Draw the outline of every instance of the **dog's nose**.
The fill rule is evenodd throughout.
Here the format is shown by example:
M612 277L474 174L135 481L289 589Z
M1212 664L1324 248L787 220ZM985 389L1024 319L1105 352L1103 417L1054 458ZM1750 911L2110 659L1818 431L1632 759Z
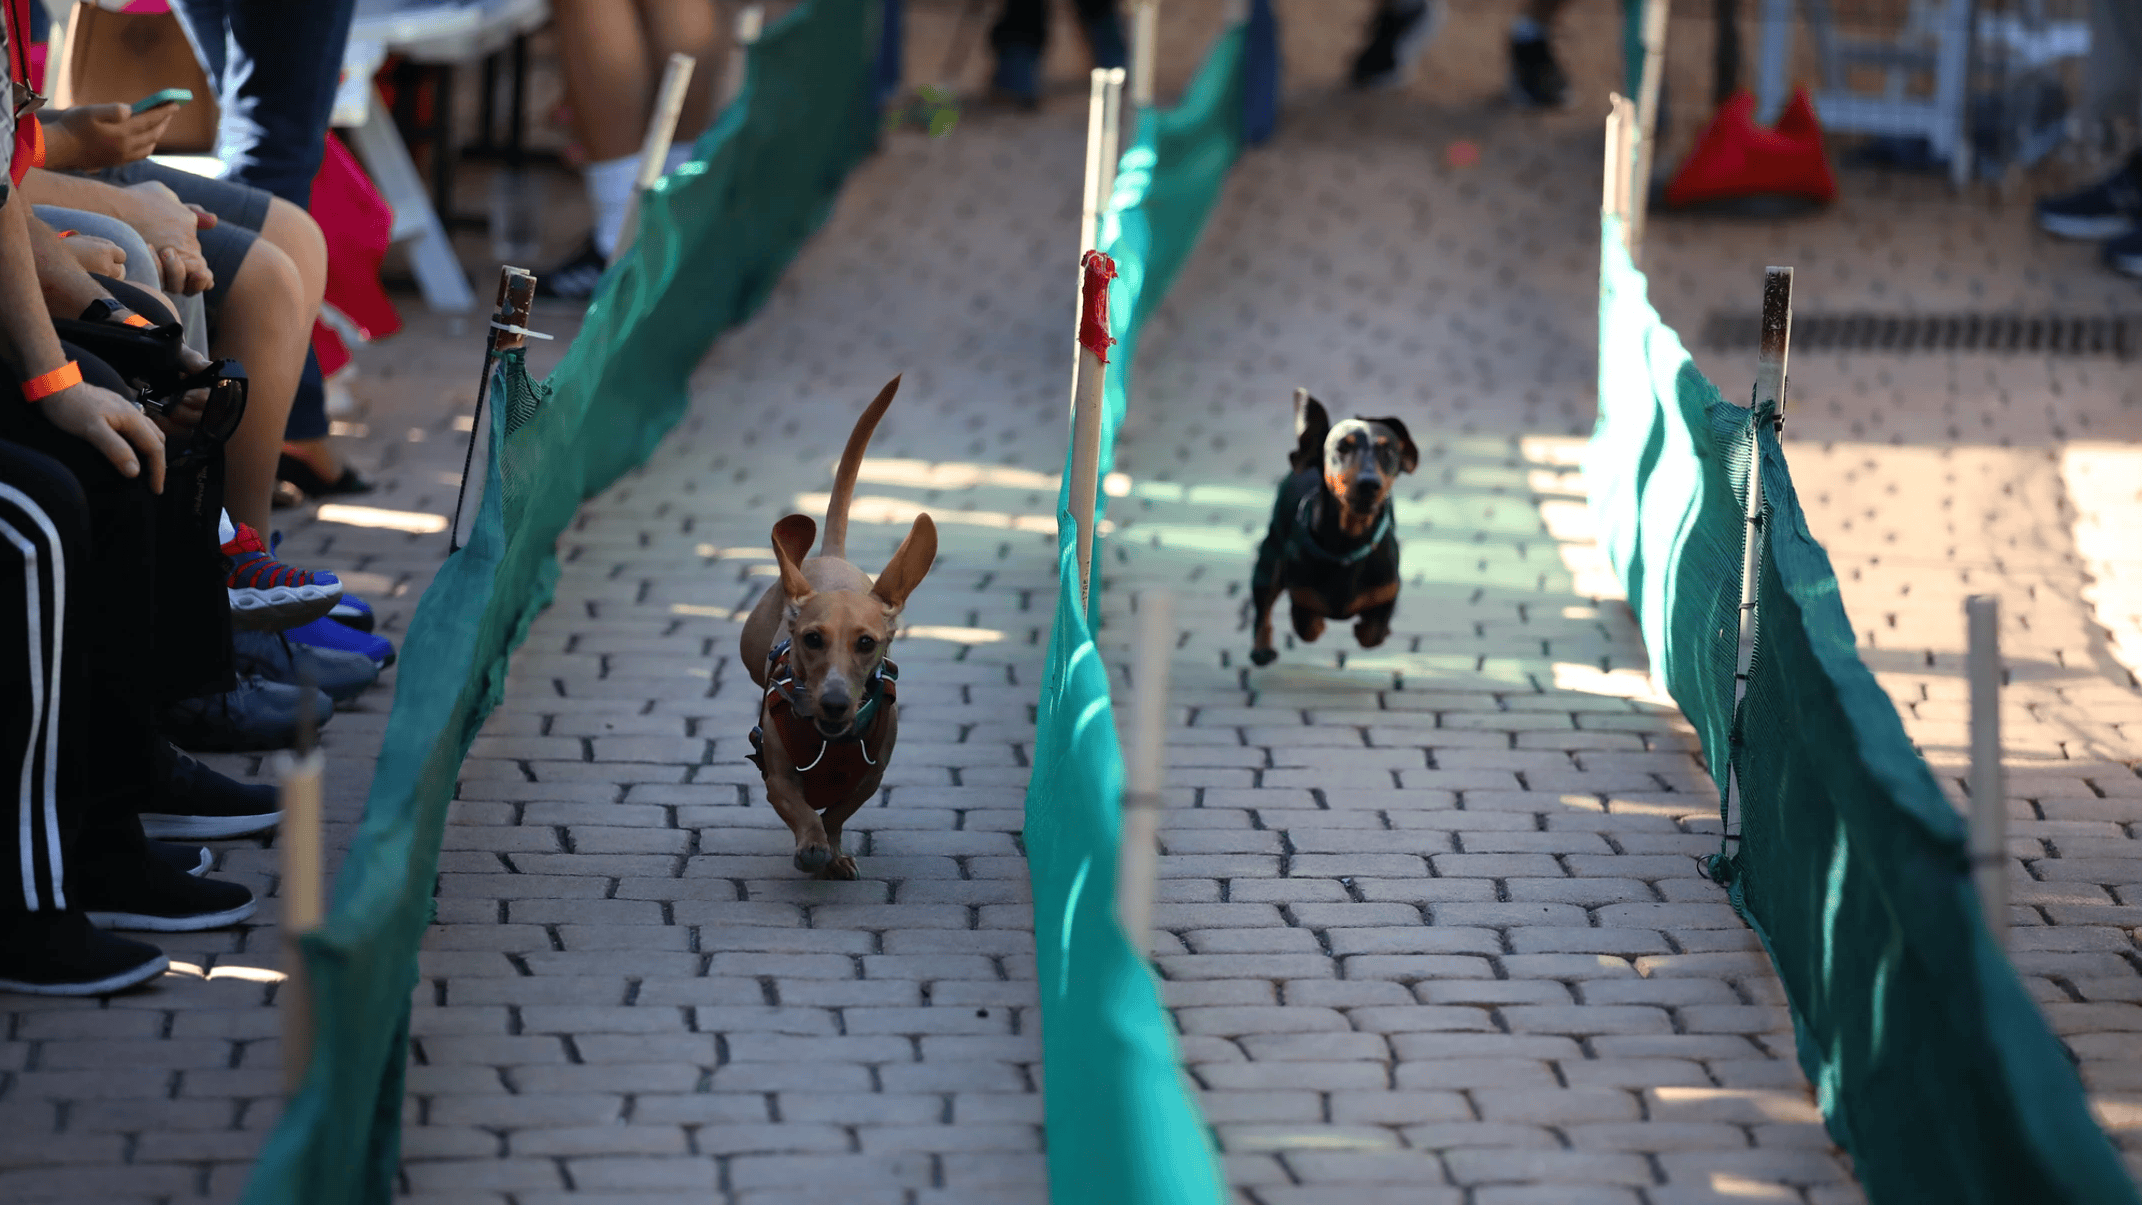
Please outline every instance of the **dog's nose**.
M829 689L826 693L822 694L818 701L818 710L821 717L829 721L838 721L846 717L850 708L850 698L845 691L837 691Z
M1351 487L1351 491L1356 498L1365 500L1373 497L1381 488L1382 483L1379 477L1372 475L1362 475L1354 480Z

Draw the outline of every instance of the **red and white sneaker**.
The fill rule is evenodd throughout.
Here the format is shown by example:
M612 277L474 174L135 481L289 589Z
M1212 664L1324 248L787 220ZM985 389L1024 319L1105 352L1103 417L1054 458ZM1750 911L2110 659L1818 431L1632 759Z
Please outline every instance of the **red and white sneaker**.
M301 625L326 616L342 598L343 587L336 575L323 570L301 570L278 560L249 525L236 523L234 537L221 546L228 563L228 594L234 628L277 631Z

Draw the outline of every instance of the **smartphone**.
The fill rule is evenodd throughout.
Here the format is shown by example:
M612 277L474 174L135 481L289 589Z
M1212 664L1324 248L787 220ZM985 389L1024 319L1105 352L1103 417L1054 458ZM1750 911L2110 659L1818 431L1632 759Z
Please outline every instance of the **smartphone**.
M194 98L189 88L168 88L152 94L134 103L131 111L136 114L167 104L186 104Z

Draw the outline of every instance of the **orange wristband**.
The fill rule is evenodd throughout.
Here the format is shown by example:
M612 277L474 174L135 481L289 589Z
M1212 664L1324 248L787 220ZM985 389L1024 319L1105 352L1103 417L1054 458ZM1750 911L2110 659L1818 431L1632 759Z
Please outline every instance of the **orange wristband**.
M150 328L154 326L153 322L138 314L129 312L121 319L122 323L131 327L142 328Z
M83 377L78 362L70 360L60 367L23 382L20 389L25 400L34 403L82 383Z

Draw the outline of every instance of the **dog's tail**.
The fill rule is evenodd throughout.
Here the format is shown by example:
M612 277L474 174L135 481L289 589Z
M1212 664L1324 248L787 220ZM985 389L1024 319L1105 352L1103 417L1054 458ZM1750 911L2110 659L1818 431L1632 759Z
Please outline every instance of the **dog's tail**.
M843 451L829 499L819 556L845 558L845 539L848 523L848 515L860 466L875 429L897 391L902 378L896 374L884 387L859 418Z

